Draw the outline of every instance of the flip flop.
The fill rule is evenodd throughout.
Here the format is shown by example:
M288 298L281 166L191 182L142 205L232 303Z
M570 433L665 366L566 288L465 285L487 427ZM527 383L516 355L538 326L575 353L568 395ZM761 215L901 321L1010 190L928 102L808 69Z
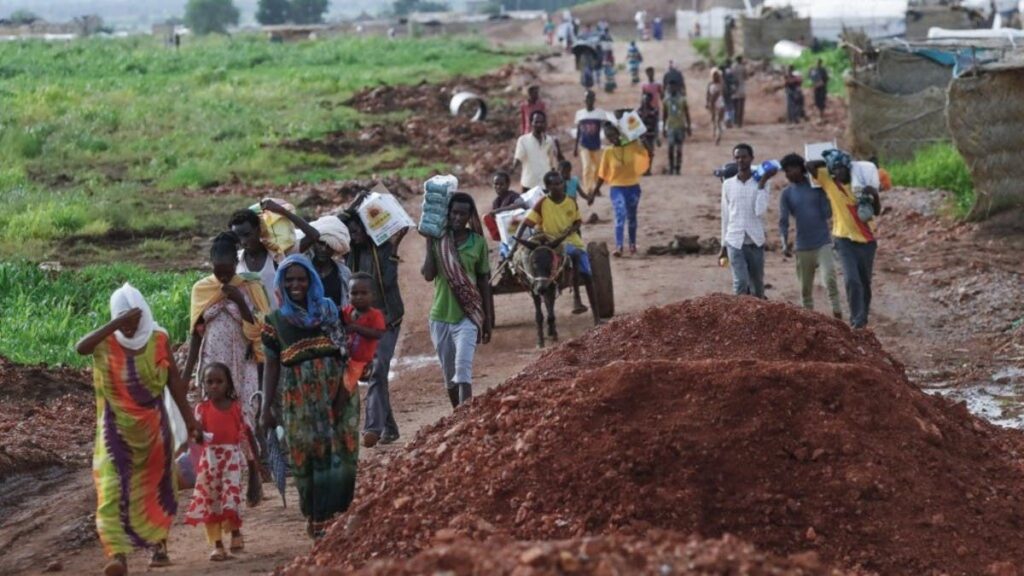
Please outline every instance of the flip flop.
M127 573L127 566L126 557L122 554L115 554L104 568L104 576L125 576Z

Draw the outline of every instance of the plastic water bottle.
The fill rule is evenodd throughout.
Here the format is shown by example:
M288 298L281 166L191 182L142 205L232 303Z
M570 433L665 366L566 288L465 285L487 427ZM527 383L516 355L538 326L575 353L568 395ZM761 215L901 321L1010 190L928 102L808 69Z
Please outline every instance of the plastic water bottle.
M760 182L766 174L781 171L781 163L776 160L767 160L762 163L754 170L753 177L755 181Z

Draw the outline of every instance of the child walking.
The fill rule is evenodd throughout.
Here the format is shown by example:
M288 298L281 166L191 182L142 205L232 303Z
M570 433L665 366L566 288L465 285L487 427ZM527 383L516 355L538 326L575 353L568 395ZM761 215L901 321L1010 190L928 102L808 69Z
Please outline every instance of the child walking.
M358 383L374 360L379 340L386 330L386 321L382 312L372 306L374 291L373 277L366 273L355 273L349 282L350 304L343 309L343 320L349 336L349 356L344 379L344 383L350 395L355 394ZM373 431L366 431L363 436L363 445L368 448L375 446L380 439L379 435ZM388 370L389 366L378 366L377 369Z
M230 559L223 542L225 532L231 535L230 551L236 552L244 549L241 512L243 457L248 465L250 492L248 503L255 506L259 499L252 487L260 482L255 460L256 448L252 432L245 423L229 368L223 363L211 363L204 369L203 378L206 399L195 408L195 415L203 430L205 439L197 471L196 483L191 502L184 521L190 525L204 524L208 541L213 547L209 558L212 562Z

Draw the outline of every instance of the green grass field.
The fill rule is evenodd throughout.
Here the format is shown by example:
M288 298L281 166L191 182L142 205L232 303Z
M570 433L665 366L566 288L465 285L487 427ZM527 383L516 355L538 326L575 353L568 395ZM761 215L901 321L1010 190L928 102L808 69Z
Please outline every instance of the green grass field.
M357 177L373 172L373 158L340 159L286 150L276 145L284 139L314 137L353 126L360 114L342 105L357 89L378 84L440 81L455 74L478 75L514 58L490 50L482 40L453 38L389 41L382 38L341 38L290 44L270 44L263 36L197 38L176 51L151 38L76 41L71 43L13 42L0 44L0 157L5 158L0 169L0 260L24 257L36 260L61 255L58 242L70 236L102 236L117 228L156 235L197 229L204 215L229 212L240 200L181 193L222 182L279 183ZM411 161L405 170L411 174L425 173L426 168ZM82 261L104 260L102 249L98 255L81 254Z

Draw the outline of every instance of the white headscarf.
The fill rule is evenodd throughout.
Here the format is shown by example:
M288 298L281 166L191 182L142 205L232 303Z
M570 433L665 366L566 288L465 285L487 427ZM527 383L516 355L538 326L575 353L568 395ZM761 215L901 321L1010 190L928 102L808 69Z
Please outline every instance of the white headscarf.
M154 320L150 308L141 293L127 282L111 295L110 304L112 320L132 308L141 308L142 315L134 337L128 338L119 330L114 333L115 337L121 346L133 350L140 350L146 346L155 330L162 330Z
M329 215L320 218L310 223L320 234L320 239L326 243L334 252L336 257L343 257L349 253L350 249L350 235L347 225L340 220L337 216Z

